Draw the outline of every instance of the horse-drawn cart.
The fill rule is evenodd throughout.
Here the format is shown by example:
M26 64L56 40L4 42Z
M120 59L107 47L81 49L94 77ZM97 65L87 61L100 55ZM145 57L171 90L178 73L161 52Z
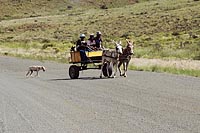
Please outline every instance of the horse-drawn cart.
M87 61L81 61L81 56L79 51L71 51L70 54L70 62L68 63L72 64L74 64L69 67L69 75L71 79L77 79L79 76L79 72L84 70L95 69L101 69L102 63L102 52L104 51L94 51L86 52L86 56L91 60ZM106 64L105 64L102 71L104 76L108 76L109 73L109 77L112 73L112 67L109 67L108 72L107 74L107 68Z

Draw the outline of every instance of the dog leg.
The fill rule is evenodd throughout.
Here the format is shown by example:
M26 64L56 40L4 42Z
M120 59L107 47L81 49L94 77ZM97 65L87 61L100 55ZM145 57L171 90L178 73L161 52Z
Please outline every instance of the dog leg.
M38 77L38 73L39 69L38 71L37 69L35 77Z
M32 78L33 71L34 70L30 70L30 75Z
M26 72L26 76L27 78L30 72L30 70L28 70L27 74Z

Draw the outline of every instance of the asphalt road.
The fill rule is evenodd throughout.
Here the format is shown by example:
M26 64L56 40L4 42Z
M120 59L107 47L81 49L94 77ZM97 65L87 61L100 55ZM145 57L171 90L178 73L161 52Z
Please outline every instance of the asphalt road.
M52 62L44 62L7 57L0 56L0 133L66 133L67 132L92 133L175 133L179 132L184 133L200 133L200 78L196 78L187 76L180 76L169 74L129 71L127 78L118 77L114 79L99 79L100 70L92 70L81 72L80 79L74 80L70 80L68 73L69 65ZM25 77L29 65L43 65L47 68L47 72L40 72L40 77L30 78Z

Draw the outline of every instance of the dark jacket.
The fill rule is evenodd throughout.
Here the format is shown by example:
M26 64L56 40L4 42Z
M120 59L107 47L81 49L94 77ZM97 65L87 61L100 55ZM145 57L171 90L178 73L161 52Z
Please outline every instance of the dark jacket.
M76 46L78 51L83 50L85 50L87 46L87 45L86 41L81 41L80 39L76 42Z
M96 45L97 48L101 48L102 46L102 42L103 42L101 38L97 37L95 37L95 41Z

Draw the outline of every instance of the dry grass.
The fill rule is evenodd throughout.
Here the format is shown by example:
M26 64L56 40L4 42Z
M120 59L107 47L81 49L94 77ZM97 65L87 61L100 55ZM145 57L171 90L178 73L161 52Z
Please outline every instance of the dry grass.
M131 64L138 67L147 66L153 66L168 67L180 69L187 69L200 70L200 61L194 60L188 60L172 59L166 59L168 60L160 59L153 59L137 58L133 58L130 63Z

